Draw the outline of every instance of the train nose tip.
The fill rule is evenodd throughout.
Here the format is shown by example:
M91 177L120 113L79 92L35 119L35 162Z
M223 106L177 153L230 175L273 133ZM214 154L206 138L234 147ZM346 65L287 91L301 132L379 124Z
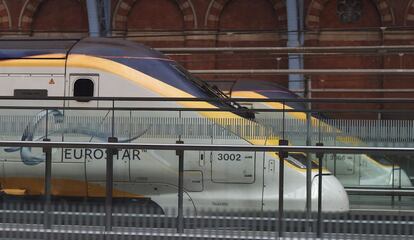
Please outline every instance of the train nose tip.
M322 211L327 212L345 212L349 211L349 201L348 196L344 188L341 183L337 179L337 178L332 175L322 175ZM319 183L318 176L315 176L312 182L312 208L314 211L318 211L318 187Z

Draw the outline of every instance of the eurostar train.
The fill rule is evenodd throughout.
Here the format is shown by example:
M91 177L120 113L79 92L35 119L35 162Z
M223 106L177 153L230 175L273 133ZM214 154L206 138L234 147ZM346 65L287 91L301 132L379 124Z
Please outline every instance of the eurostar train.
M222 93L190 75L187 71L174 61L156 51L139 44L117 39L87 38L80 40L56 41L36 40L30 41L2 40L0 47L0 96L30 96L137 97L160 97L159 102L117 102L116 107L211 108L219 109L225 107L224 111L166 111L116 111L116 127L127 131L119 141L138 142L174 143L181 137L152 137L148 132L162 129L170 131L173 125L163 126L151 119L170 118L172 122L178 119L202 119L231 137L222 139L212 134L207 138L195 136L180 139L187 143L210 144L278 145L279 138L253 138L240 132L232 131L227 123L239 122L258 129L263 127L254 121L252 114L236 114L227 109L238 105L224 102L210 103L201 101L189 102L175 102L161 101L166 97L205 98L222 97ZM277 153L209 151L185 152L184 193L184 207L191 210L190 214L199 214L202 209L212 209L224 211L239 210L260 212L276 211L278 204L279 157ZM105 141L108 136L107 130L111 128L111 111L99 109L113 105L102 100L32 101L2 100L2 106L57 106L55 110L41 111L1 110L2 126L7 125L0 139L40 141L44 138L46 119L51 126L48 136L53 141ZM114 197L131 199L148 198L162 209L177 208L178 158L175 151L157 151L142 149L138 150L120 150L114 160ZM105 193L105 151L101 149L68 149L53 150L52 181L52 195L62 197L103 197ZM18 148L2 148L0 152L0 178L2 193L12 195L34 196L43 194L44 156L40 149ZM284 188L285 210L304 211L306 195L305 170L303 163L304 154L292 152L285 162ZM345 212L349 210L348 196L341 183L328 171L324 169L322 211ZM312 172L312 209L317 210L317 168L315 163ZM98 127L90 128L83 126L80 118L95 122ZM130 120L141 117L150 119L150 124ZM26 126L16 126L15 122L26 122ZM75 110L64 110L72 106ZM15 133L15 129L24 129ZM218 121L223 118L229 121Z
M378 154L374 155L360 154L327 154L324 160L324 167L327 167L340 181L345 186L354 187L358 186L385 187L392 187L399 188L413 186L405 171L396 164L393 164L389 156ZM277 84L264 81L253 81L240 80L238 81L217 83L229 97L236 98L278 99L300 99L300 96ZM302 102L297 102L291 101L284 104L275 102L249 103L240 103L245 106L254 109L287 109L306 110L306 105ZM349 136L344 137L340 134L339 136L329 139L323 139L324 145L349 146L364 146L364 143L356 137ZM320 126L322 130L322 135L328 135L335 132L338 133L341 131L326 123L315 115L311 117L312 128L317 130ZM306 114L302 112L286 112L285 117L287 122L296 120L296 123L301 123L306 130ZM282 118L282 113L275 113L279 116L277 118L274 113L264 112L255 115L258 122L265 122L270 119ZM300 138L291 137L292 144L302 145L306 145L305 130Z

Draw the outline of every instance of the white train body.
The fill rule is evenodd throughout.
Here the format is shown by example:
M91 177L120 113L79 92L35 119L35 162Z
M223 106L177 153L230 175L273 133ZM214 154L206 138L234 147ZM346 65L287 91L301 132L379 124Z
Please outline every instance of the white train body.
M380 155L372 156L365 154L326 154L324 160L324 166L336 176L344 186L349 187L363 186L372 187L393 187L397 188L413 186L406 172L396 164L392 164L392 160ZM246 81L239 81L232 84L232 88L229 95L234 98L246 98L267 99L271 98L290 99L298 99L300 97L286 89L275 84L256 80L253 84ZM255 115L259 123L271 119L285 119L288 124L292 122L298 121L304 125L306 121L306 114L299 112L286 112L284 117L282 113L263 112ZM299 110L305 108L303 103L294 102L287 102L285 106L281 103L262 102L244 103L247 107L254 109L271 109L280 110L284 109L289 110L294 109ZM340 137L332 138L327 139L323 137L322 141L325 145L344 146L366 146L363 142L355 137L349 137L345 139ZM312 116L311 123L311 128L316 129L320 128L323 135L341 131ZM306 145L306 134L298 136L288 137L292 144L301 145ZM305 129L299 130L299 132L306 133L306 126Z
M47 90L47 96L88 96L101 97L204 97L204 90L188 79L187 73L176 69L176 63L156 52L140 45L118 40L100 39L86 39L70 43L63 42L60 51L47 49L48 42L33 42L37 50L33 53L17 51L20 45L29 43L9 41L16 46L0 54L25 54L24 56L2 57L0 64L0 96L12 96L18 94L44 94ZM193 214L207 209L256 211L276 211L278 204L279 157L274 153L252 152L225 152L185 151L184 205ZM149 198L164 209L177 207L178 159L174 151L120 150L114 161L114 198ZM112 102L99 101L41 101L3 100L1 106L45 106L62 107L54 111L48 111L49 124L55 126L48 136L53 141L106 141L110 131L111 111L98 109L112 106ZM105 192L105 151L101 149L86 149L57 149L53 150L52 183L52 195L65 197L103 197ZM259 124L229 112L115 111L116 128L139 129L114 134L122 141L161 143L174 143L178 140L175 136L158 138L147 135L146 130L163 127L154 123L147 128L138 125L124 126L143 116L149 119L203 119L218 127L231 137L227 139L213 137L205 138L194 136L181 139L187 143L212 144L238 144L243 145L260 144L275 145L279 139L252 139L232 133L216 119L221 118L245 122L260 129ZM40 149L4 149L0 150L1 188L5 194L43 195L44 159ZM285 210L305 211L306 187L306 170L288 160L285 165ZM45 110L0 110L2 119L12 116L19 120L27 117L26 131L0 135L1 140L40 140L44 139ZM343 187L333 175L326 171L323 177L323 211L343 212L349 210L348 197ZM182 107L186 108L221 107L207 102L116 102L116 107ZM312 170L312 195L313 211L317 208L317 171ZM95 132L82 126L80 119L93 119L102 132ZM92 107L98 110L61 110L65 107Z

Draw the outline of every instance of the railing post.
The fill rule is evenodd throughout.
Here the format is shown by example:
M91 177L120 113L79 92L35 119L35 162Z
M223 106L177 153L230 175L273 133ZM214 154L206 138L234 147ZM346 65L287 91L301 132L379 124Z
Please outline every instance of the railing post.
M106 151L107 156L106 167L106 188L105 209L105 230L107 231L111 231L112 229L112 210L113 188L113 158L116 153L117 153L118 149L113 148L109 147ZM108 140L109 143L115 143L119 140L115 137L109 137Z
M177 232L179 233L183 233L184 231L184 221L183 210L184 212L183 205L183 199L184 185L183 187L184 181L184 151L182 150L178 150L177 149L176 154L179 158L178 180L178 206L177 227ZM179 140L175 143L179 144L183 144L184 142L180 140Z
M322 169L324 152L317 152L316 155L319 161L318 172L318 211L317 230L317 237L320 238L321 238L323 233L322 226L323 228L322 210ZM315 145L317 146L323 146L323 143L320 142Z
M311 226L310 221L312 217L312 161L312 156L309 152L305 154L307 158L306 167L306 217L307 221L306 227L306 231L311 232ZM312 128L312 113L310 112L312 108L311 102L309 101L306 104L307 109L306 118L306 146L312 146L312 137L313 133ZM305 83L305 97L309 100L311 99L311 78L307 76Z
M51 208L51 184L52 164L52 149L49 147L45 147L44 146L43 151L45 154L45 175L44 190L45 198L44 219L44 226L46 229L50 229L52 224L51 223L51 218L50 214ZM44 138L43 141L46 142L50 142L50 138Z
M284 159L288 157L288 152L284 151L279 151L279 199L278 218L278 223L279 237L283 237L284 233ZM286 140L282 139L283 140L279 140L279 145L282 146L286 146L290 143Z
M112 103L112 111L111 126L111 137L114 137L115 135L115 101L113 98Z

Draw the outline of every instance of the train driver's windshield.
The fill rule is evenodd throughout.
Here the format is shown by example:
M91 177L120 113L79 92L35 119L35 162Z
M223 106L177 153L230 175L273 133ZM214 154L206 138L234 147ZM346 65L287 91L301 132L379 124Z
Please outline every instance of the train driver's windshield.
M305 154L299 153L289 153L289 155L285 160L297 167L302 169L306 169L307 162L307 158ZM311 161L311 167L312 169L316 169L318 168L318 164L313 161Z
M235 113L242 117L250 119L254 119L255 117L254 112L242 106L236 102L229 100L228 101L229 97L218 88L219 87L209 85L208 83L194 76L185 69L185 68L178 64L173 62L174 63L170 63L171 67L172 67L181 75L185 78L193 83L203 91L208 94L208 97L222 99L226 99L226 101L217 102L224 107L236 109Z
M371 158L376 160L378 162L383 165L387 165L391 166L392 164L392 160L387 157L386 155L382 154L377 154L379 153L375 154L375 153L373 154L367 154L367 156Z

